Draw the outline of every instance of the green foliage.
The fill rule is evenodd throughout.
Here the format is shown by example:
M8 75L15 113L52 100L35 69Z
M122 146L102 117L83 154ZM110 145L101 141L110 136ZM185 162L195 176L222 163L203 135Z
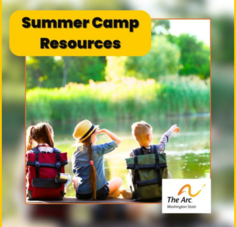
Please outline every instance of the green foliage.
M183 34L179 36L166 35L170 27L170 23L169 20L154 20L152 23L152 46L150 51L146 56L136 57L131 56L127 57L122 56L116 57L31 57L27 57L27 88L42 87L48 88L63 87L70 82L82 83L87 84L91 78L94 81L113 81L117 82L122 80L123 77L134 77L138 79L145 79L152 78L157 81L161 76L175 75L177 74L186 76L193 75L200 77L202 79L207 79L210 74L210 52L209 47L205 45L201 42L197 41L195 37L187 34Z
M75 57L71 58L70 65L68 72L69 75L68 82L87 83L88 83L90 79L94 80L95 81L104 81L105 79L105 68L106 62L105 57L92 57L88 56L90 57Z
M195 36L191 36L188 34L182 34L177 37L175 36L169 35L168 38L171 42L177 44L180 49L181 53L180 62L181 66L179 72L180 75L188 76L189 75L196 75L200 77L201 79L205 79L209 78L210 74L210 50L208 46L207 46L202 42L197 41L196 37Z
M158 83L153 80L142 81L134 78L127 78L118 83L113 82L102 82L96 83L92 81L87 85L72 83L68 84L65 88L56 89L37 88L31 89L27 91L27 124L34 123L41 121L52 121L64 123L78 121L87 118L95 122L106 119L111 121L129 119L159 119L168 115L190 113L209 112L210 95L209 90L209 86L202 81L198 80L190 80L190 78L180 78L176 77Z
M157 80L160 76L170 75L177 74L180 54L178 47L176 45L169 42L167 40L164 36L155 36L152 40L152 46L150 51L147 55L140 57L107 57L107 63L106 74L110 80L118 81L125 75L129 77L135 77L139 79L143 79L152 78Z
M151 27L152 35L156 35L166 33L170 28L170 21L168 20L152 20Z
M27 88L40 87L51 88L56 87L60 87L69 82L88 83L89 79L93 79L95 81L101 81L105 80L105 66L106 62L104 57L62 57L27 57Z
M27 88L37 87L50 87L52 86L51 82L52 83L56 86L61 86L61 81L62 77L60 77L60 72L62 72L63 68L63 64L60 62L55 61L54 57L27 57L27 74L26 72L27 80Z
M234 41L234 21L230 15L226 16L224 16L215 18L212 22L212 59L214 62L227 64L231 63L231 65L234 61L234 47L233 49Z

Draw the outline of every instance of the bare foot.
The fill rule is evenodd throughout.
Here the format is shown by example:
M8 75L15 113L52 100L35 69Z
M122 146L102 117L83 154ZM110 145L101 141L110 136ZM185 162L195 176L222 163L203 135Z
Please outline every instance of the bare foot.
M132 193L126 189L124 189L120 191L121 194L123 198L127 199L131 199L132 197Z
M120 195L121 194L119 190L117 190L110 195L108 196L114 198L118 198Z

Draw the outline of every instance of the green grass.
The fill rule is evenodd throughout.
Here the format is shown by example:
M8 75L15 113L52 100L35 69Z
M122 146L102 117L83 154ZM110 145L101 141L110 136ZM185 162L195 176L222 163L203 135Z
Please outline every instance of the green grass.
M210 106L210 90L208 84L195 78L172 77L158 82L151 80L143 81L132 78L127 78L118 83L112 82L100 82L96 83L92 81L87 85L72 83L68 84L65 88L56 88L52 89L38 88L27 90L27 95L26 99L27 105L27 123L35 123L39 121L53 121L63 123L74 121L78 121L86 118L93 121L104 120L137 119L157 117L161 118L167 115L172 115L190 113L196 113L209 112Z

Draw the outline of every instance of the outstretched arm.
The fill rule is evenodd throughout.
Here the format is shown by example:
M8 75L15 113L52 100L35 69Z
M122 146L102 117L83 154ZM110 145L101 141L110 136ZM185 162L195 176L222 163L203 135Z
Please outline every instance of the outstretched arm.
M159 150L160 152L164 152L166 146L173 132L177 132L179 131L179 127L178 129L177 125L172 125L168 131L162 135L161 139L160 140L158 146L159 144Z
M107 135L110 139L115 141L117 144L118 146L121 142L120 138L115 135L115 134L110 131L106 129L102 129L95 132L98 134L99 134L103 133Z

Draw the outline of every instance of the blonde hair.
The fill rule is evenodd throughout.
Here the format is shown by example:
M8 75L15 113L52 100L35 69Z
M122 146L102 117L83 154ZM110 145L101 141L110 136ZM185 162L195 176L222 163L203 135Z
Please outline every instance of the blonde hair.
M131 129L132 127L132 134L135 139L140 143L141 142L143 142L147 140L147 135L149 135L152 131L152 126L146 122L144 121L139 121L141 122L136 122L132 124Z
M29 126L26 132L26 145L27 151L32 149L33 141L33 140L37 142L38 143L46 143L51 147L53 148L54 146L53 134L53 130L51 126L48 123L42 122L35 125Z

